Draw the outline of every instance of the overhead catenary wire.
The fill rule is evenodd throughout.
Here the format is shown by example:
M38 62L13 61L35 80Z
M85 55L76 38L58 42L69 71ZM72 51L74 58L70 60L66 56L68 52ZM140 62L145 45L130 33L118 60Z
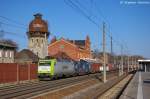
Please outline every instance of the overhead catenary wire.
M16 21L11 19L4 16L0 15L0 18L4 19L12 23L23 26L25 27L26 25Z
M81 2L80 4L78 0L73 2L74 1L69 0L65 1L67 0L64 0L67 5L68 5L73 9L74 9L84 16L84 17L94 24L97 25L95 26L101 29L102 32L104 30L101 28L100 27L98 23L96 23L98 22L94 20L90 15L90 13L89 15L87 9L85 9L85 8L82 4L81 6ZM113 35L108 33L113 33L109 31L111 30L109 29L108 28L109 32L107 33L106 31L106 35L111 39L111 45L112 47L112 42L115 42L120 48L121 46L121 55L123 58L122 54L123 56L123 50L124 46L123 48L124 44L121 43L116 40L113 40L115 39L111 36ZM99 12L101 11L98 11L103 17L105 21L107 21L109 23L108 20L104 17L102 13ZM123 64L122 65L122 68L121 69L123 74ZM109 28L110 28L110 24L109 24ZM121 62L123 63L123 61ZM112 48L111 49L112 51Z
M20 36L18 37L24 38L27 36L23 35L13 32L5 31L4 30L2 31L5 35L6 32L8 35Z
M64 0L65 4L72 8L72 9L76 11L80 14L85 18L88 20L89 20L89 22L93 23L97 28L101 28L102 31L102 29L99 24L100 23L98 23L94 20L92 18L90 14L88 14L88 10L87 9L85 13L85 9L84 11L85 7L84 5L84 7L80 7L81 5L79 2L77 2L69 0ZM80 5L80 6L79 6L79 5Z
M85 8L80 2L79 4L79 0L78 2L77 0L73 2L74 1L68 0L64 0L66 4L70 6L70 7L74 9L74 8L78 8L75 10L80 12L78 13L80 13L87 19L93 23L99 28L102 30L102 28L100 28L100 26L96 21L91 18L93 17L89 17L91 16L86 13L85 12ZM109 36L110 38L110 35L106 33L108 37ZM82 5L82 7L80 6ZM67 3L67 1L68 1L68 2ZM76 2L76 3L75 4L75 2ZM70 4L69 5L69 3L70 3ZM78 5L77 6L77 4L78 4ZM87 9L86 10L87 12ZM106 19L106 18L105 17L105 19Z
M89 12L89 10L82 4L77 0L73 1L76 2L80 8L84 11L85 9L85 11L88 16L88 17L93 18L94 18L98 19L99 18L92 13L92 9L91 7L91 12ZM92 8L92 5L91 6ZM94 21L94 20L93 19L93 21ZM95 20L95 22L96 22L96 21ZM97 22L97 24L98 24L98 23Z
M24 37L24 36L14 32L8 32L3 29L2 26L3 24L3 27L8 26L6 27L11 27L19 29L24 30L26 31L27 29L26 25L21 23L14 20L1 15L0 16L0 21L1 29L1 33L5 34L6 33L12 35L19 36L20 37ZM2 19L3 19L3 20L2 21ZM4 20L5 20L5 21L4 22ZM7 21L7 22L6 23L6 21Z
M89 13L87 9L86 9L84 5L83 7L83 3L82 5L78 0L74 1L70 0L65 0L63 1L73 9L75 10L81 14L87 19L91 22L96 25L96 27L100 28L101 30L103 29L99 27L101 26L96 22L98 21L93 20L91 16L89 16L91 15L86 13ZM109 31L108 33L106 31L106 34L111 40L112 38L112 42L117 43L115 44L121 47L123 44L122 44L118 41L111 37L113 36L109 34L108 35ZM97 12L99 12L100 16L101 14L103 18L108 24L109 22L104 16L100 10L98 10L98 7L94 5L97 10ZM110 23L109 26L110 28Z
M28 28L21 26L19 26L7 23L0 21L0 22L1 25L5 25L11 27L17 28L25 30Z
M26 31L27 31L27 27L28 29L27 25L21 23L13 20L11 19L0 15L0 30L1 28L0 33L0 37L2 38L5 34L10 35L17 36L22 38L26 38L26 36L24 35L19 34L15 32L13 32L11 31L12 32L6 31L2 28L2 26L5 27L6 26L15 28L20 29ZM53 36L55 35L51 33L51 36ZM3 21L6 20L7 20L7 22ZM4 20L2 20L3 18Z
M87 19L94 24L99 28L99 24L92 19L87 13L84 13L86 12L82 10L77 4L70 0L65 0L63 1L73 9L77 11L79 11L80 15L81 14Z
M95 8L97 8L95 10L97 11L100 16L102 16L106 23L108 23L109 29L107 29L107 27L105 28L110 31L106 32L107 36L110 36L108 37L112 40L110 41L113 42L117 45L121 47L121 46L125 44L123 42L123 44L113 38L112 35L112 31L111 33L110 28L112 28L110 25L109 21L107 19L102 12L97 6L95 2L93 3Z
M27 26L26 25L21 23L14 20L1 15L0 14L0 19L1 31L0 31L3 36L7 34L8 35L18 36L22 38L25 38L25 36L19 34L11 31L12 32L5 31L4 28L5 26L19 29L26 31L27 30ZM3 26L3 27L2 28L2 26Z

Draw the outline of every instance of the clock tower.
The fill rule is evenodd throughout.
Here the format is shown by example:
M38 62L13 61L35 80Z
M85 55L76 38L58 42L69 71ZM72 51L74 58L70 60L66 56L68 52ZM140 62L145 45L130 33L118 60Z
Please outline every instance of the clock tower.
M27 33L28 39L28 48L40 58L45 58L48 54L48 40L49 34L48 29L48 25L46 21L42 19L42 15L38 13L34 15L34 19L30 22L29 27L29 29Z

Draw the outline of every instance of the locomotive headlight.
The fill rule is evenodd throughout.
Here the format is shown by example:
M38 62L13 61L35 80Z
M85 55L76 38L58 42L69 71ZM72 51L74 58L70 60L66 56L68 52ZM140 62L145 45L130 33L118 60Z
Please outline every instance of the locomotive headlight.
M49 74L50 70L50 66L39 66L38 69L39 72L48 72Z

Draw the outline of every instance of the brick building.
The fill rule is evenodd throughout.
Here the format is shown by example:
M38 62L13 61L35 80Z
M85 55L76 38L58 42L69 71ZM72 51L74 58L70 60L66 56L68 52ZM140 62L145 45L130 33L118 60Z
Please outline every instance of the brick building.
M67 40L63 38L62 38L58 40L55 38L53 38L51 42L48 46L48 52L49 56L55 56L56 54L62 52L67 54L65 55L68 55L71 59L78 60L82 58L91 58L90 42L90 40L88 36L87 35L86 40Z
M14 55L16 51L17 47L17 44L14 42L10 40L0 40L0 63L14 63Z
M33 53L33 52L28 49L25 49L21 50L21 51L16 53L15 56L15 63L37 63L38 61L38 56Z

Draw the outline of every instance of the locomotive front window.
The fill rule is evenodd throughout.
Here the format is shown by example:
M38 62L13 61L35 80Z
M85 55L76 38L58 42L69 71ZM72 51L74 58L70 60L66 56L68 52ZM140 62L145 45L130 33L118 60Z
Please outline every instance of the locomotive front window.
M43 66L51 66L51 62L47 62L49 63L41 63L38 65Z

